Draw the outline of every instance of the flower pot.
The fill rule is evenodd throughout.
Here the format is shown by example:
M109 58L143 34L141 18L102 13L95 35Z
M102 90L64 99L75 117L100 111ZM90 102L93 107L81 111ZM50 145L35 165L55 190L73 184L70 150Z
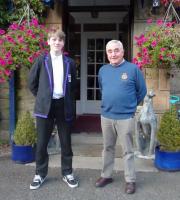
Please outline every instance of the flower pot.
M13 143L12 146L12 160L16 162L17 163L23 164L30 163L34 161L35 161L35 146L31 147L33 146L23 146L17 145Z
M159 146L157 146L155 150L155 162L154 160L155 167L156 167L161 170L168 171L179 171L180 169L180 151L176 152L161 151Z

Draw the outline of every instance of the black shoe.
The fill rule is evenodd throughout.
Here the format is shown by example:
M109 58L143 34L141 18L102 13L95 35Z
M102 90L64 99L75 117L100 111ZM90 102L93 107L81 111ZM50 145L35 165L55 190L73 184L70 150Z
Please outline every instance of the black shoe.
M111 178L107 178L101 177L96 181L95 186L98 187L103 187L107 185L108 184L112 183L113 181L113 179Z
M30 185L30 189L33 190L35 190L39 188L45 180L46 177L42 177L39 175L35 175L33 181Z
M63 180L66 184L67 183L68 186L72 188L78 187L78 181L75 179L73 174L71 174L63 176Z

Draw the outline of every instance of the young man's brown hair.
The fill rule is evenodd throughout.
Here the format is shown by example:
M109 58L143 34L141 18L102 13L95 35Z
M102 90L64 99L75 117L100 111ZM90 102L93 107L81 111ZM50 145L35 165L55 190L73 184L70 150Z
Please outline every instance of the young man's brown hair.
M65 33L62 31L57 27L51 27L49 30L48 35L48 39L49 39L54 36L59 38L61 40L65 41L65 37L66 37Z

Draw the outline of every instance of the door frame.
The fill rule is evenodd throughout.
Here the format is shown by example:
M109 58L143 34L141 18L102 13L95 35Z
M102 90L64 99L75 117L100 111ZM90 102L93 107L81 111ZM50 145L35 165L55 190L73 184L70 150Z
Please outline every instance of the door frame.
M118 39L118 32L116 31L110 32L104 31L106 32L82 32L81 37L81 70L80 78L81 82L80 87L80 100L77 100L76 103L76 110L77 114L100 114L100 100L95 101L91 100L87 100L87 39L91 38L102 38L100 37L107 38ZM111 37L108 37L109 36Z

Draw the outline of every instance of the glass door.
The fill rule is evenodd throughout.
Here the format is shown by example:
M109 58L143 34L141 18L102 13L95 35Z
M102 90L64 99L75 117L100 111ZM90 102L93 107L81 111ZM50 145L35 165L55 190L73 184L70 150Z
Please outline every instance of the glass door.
M118 38L117 37L115 32L91 33L84 33L82 34L81 51L81 83L81 99L78 105L80 109L82 114L86 113L93 114L99 114L100 112L100 101L101 97L99 89L98 80L98 72L101 66L108 62L106 57L106 53L105 48L106 48L106 44L109 40Z

